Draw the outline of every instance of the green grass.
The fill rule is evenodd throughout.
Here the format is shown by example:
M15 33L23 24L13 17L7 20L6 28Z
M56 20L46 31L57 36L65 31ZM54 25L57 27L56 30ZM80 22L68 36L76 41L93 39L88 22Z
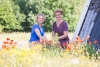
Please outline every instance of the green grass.
M6 33L0 34L0 41L7 39L5 38L10 38L15 40L19 40L24 41L22 40L27 41L28 41L30 37L30 33L26 33L24 32L22 33L16 32L12 33ZM51 33L49 32L50 33L45 33L46 36L49 40L51 37ZM68 34L70 39L72 38L73 34L74 33L70 33Z
M5 40L6 38L10 38L16 40L29 40L30 34L31 33L26 33L22 32L24 33L14 32L16 33L6 33L0 34L0 40Z
M28 43L27 45L25 42L23 47L22 45L21 47L23 48L19 48L19 47L14 49L4 50L0 50L0 67L28 67L26 66L31 67L100 67L100 59L99 55L97 60L94 54L91 58L91 60L89 54L89 53L82 52L82 50L84 50L87 48L82 49L81 47L77 48L75 47L77 46L72 46L74 47L70 50L68 50L58 49L60 48L53 45L50 45L53 47L44 47L45 43L44 45L37 44L33 47L30 50L28 47ZM0 34L0 38L1 36L0 40L2 40L8 37L9 37L16 40L28 40L30 36L30 33L7 33L3 34ZM47 38L50 39L51 37L51 33L46 33ZM78 45L82 46L82 44L84 45L84 43L80 43L76 42L78 43L72 45ZM70 40L72 38L73 34L74 33L69 33ZM24 45L25 47L26 47L28 48L25 48L24 49ZM8 44L11 46L13 45ZM7 44L6 44L7 46L9 45Z

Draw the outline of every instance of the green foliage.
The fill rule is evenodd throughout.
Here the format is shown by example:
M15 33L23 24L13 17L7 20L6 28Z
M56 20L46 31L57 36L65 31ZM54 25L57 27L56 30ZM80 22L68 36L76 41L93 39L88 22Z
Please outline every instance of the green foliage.
M100 55L100 50L98 49L96 49L98 48L94 46L98 46L99 48L98 44L84 44L86 45L82 45L84 46L84 50L87 56L88 55L91 57L89 58L96 57L94 58L98 59Z
M6 32L22 31L29 32L31 29L32 25L36 22L35 20L35 16L39 13L44 13L46 17L46 21L44 23L46 33L47 32L52 30L51 27L53 23L55 20L54 16L53 11L58 8L62 9L64 12L63 17L63 21L64 19L67 23L68 21L69 31L72 32L75 30L76 24L78 20L80 14L85 1L86 0L2 0L4 1L0 0L0 25L3 25L3 31Z
M0 5L0 25L2 25L3 26L3 30L4 32L12 32L12 31L16 31L16 30L20 29L20 23L18 22L18 19L16 15L18 15L18 14L16 14L17 12L16 10L13 9L16 9L16 6L14 6L14 3L12 1L6 0L2 3L2 5ZM15 12L14 12L15 11ZM15 12L16 12L16 13Z
M46 31L51 31L51 28L52 24L55 20L54 16L53 11L58 8L62 9L64 12L63 17L63 21L64 19L67 23L68 21L69 31L72 32L75 30L76 24L77 22L81 11L80 11L82 7L84 5L80 6L80 5L84 3L85 0L43 0L42 4L41 2L42 7L39 9L41 9L40 12L42 12L46 15L47 19L45 22L45 24L44 24L46 28ZM80 10L79 9L80 7Z
M25 15L25 17L24 21L21 22L21 27L24 29L21 31L29 32L30 31L32 26L35 22L35 17L39 12L39 8L38 10L39 5L39 1L37 0L13 0L14 3L20 7L20 12Z
M2 33L3 29L3 28L0 24L0 33Z

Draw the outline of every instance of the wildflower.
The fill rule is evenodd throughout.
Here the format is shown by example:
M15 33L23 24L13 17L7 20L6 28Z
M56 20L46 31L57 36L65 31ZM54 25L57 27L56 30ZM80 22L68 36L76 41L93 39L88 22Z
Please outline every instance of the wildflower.
M12 43L15 41L13 40L9 41Z
M7 41L11 39L9 38L7 38Z
M78 35L77 37L76 35L76 42L81 43L83 42Z
M8 44L8 42L6 41L4 41L3 44Z
M96 40L93 41L94 44L98 44L98 41Z
M84 50L81 51L84 52Z
M16 47L17 42L14 42L14 40L10 40L10 38L7 38L6 41L3 42L2 49L3 49L7 50L12 49Z
M2 45L2 49L5 49L6 47L6 45Z
M83 39L85 40L89 40L90 36L88 36Z
M76 36L76 40L80 39L80 37L78 36Z
M74 42L70 42L67 46L66 50L71 50L73 47Z
M48 48L43 48L43 51L46 51L47 49Z
M9 44L12 45L14 40L10 40Z
M66 48L67 46L66 42L65 44L64 42L63 47Z
M88 44L91 45L93 43L89 41Z
M71 46L69 44L66 49L67 50L71 50Z

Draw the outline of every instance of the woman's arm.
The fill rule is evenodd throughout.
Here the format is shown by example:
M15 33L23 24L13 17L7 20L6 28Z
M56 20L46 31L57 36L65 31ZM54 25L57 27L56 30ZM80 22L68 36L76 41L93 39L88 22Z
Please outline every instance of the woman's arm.
M47 38L44 33L44 36L41 35L39 29L36 28L35 31L38 37L43 40L47 40Z
M52 32L52 38L56 37L55 36L55 32L53 30Z
M59 40L62 39L66 38L68 35L68 31L64 31L63 33L65 33L63 35L58 37Z
M34 30L37 35L39 38L44 40L43 36L41 35L39 29L37 28Z
M48 40L46 36L45 37L45 33L43 37L45 40Z

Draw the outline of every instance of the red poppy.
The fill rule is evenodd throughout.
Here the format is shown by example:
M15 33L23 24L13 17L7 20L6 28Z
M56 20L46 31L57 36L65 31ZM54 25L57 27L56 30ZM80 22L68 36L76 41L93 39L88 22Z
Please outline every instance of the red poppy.
M72 44L73 46L74 42L70 42L67 46L66 50L71 50L73 48Z
M9 44L12 45L14 40L10 40Z
M77 39L76 42L80 43L84 42L80 39Z
M8 42L6 41L4 41L3 44L8 44Z
M96 40L93 41L94 44L98 44L98 41Z
M11 48L15 48L16 44L18 43L13 41L15 40L10 40L10 38L7 38L7 41L4 41L2 47L2 49L9 50ZM8 40L9 40L9 41L8 42Z
M76 40L75 41L79 43L82 43L83 42L78 35L77 37L76 35Z
M7 38L7 41L11 39L9 38Z
M80 37L78 36L76 36L76 40L80 39Z
M2 49L5 49L6 47L6 45L2 45Z
M15 41L13 40L9 41L11 42Z
M66 49L67 50L71 50L71 46L68 45Z

